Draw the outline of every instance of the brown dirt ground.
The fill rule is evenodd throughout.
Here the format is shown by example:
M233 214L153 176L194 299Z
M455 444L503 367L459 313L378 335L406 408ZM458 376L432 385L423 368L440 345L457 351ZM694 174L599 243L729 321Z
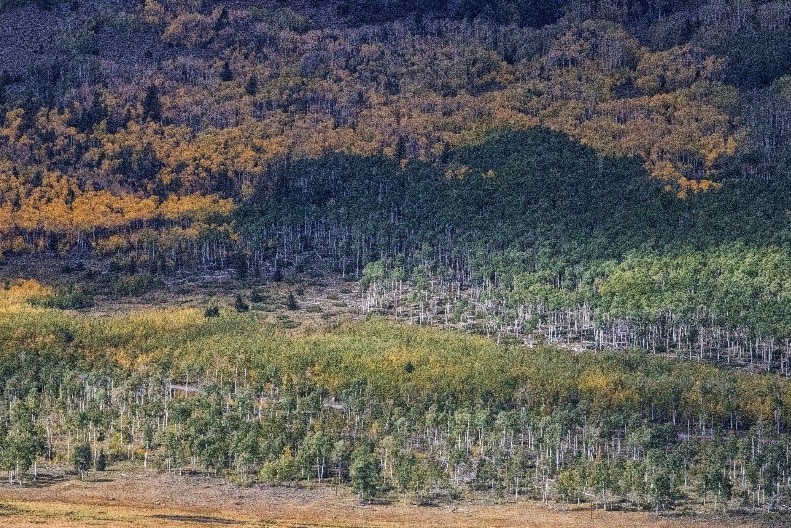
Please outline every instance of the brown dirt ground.
M20 528L46 526L56 528L93 526L110 527L223 527L230 526L253 527L388 527L405 526L418 528L441 527L603 528L608 527L626 528L729 527L760 528L785 525L782 519L743 518L657 516L650 513L631 513L549 508L539 503L524 501L493 504L480 501L469 501L430 507L423 507L402 503L382 505L361 505L347 489L328 486L279 487L239 487L213 478L154 473L140 470L131 472L109 471L100 476L94 475L86 481L62 480L39 486L0 485L0 526Z

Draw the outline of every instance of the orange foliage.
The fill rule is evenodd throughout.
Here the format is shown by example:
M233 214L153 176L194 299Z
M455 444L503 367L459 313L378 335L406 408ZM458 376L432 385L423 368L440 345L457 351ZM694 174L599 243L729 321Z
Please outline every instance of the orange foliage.
M638 42L610 23L588 21L578 30L571 30L560 38L540 62L549 73L547 81L534 83L533 89L545 93L535 104L544 124L569 135L605 154L621 156L637 154L644 159L647 170L656 178L667 181L680 195L720 186L710 178L716 176L716 161L734 154L737 140L730 132L731 117L721 109L730 97L729 89L718 83L723 62L687 45L662 52L653 52L639 46ZM615 86L631 81L642 93L632 97L615 97Z
M215 195L204 196L198 195L191 195L187 196L171 196L162 203L159 208L159 213L164 219L175 221L193 219L205 221L214 216L229 216L233 211L235 206L232 199L222 199Z
M176 17L167 27L162 35L162 41L171 45L184 46L188 48L199 48L205 46L210 41L213 36L213 32L214 21L209 17L195 13L185 13ZM156 10L152 7L151 12Z
M563 132L605 155L642 157L647 170L680 196L717 187L717 166L735 152L739 137L729 110L735 102L735 91L721 84L723 61L689 45L656 52L643 47L618 24L589 20L556 37L545 52L509 65L495 48L489 27L436 20L426 35L414 35L402 24L387 26L392 38L380 39L367 28L314 30L301 34L277 26L277 17L266 20L241 7L230 10L226 21L235 31L216 31L219 14L201 15L198 1L146 1L138 11L145 22L157 26L164 42L187 47L222 47L222 54L174 53L155 72L141 71L138 82L112 81L106 86L82 86L67 93L59 110L44 108L31 117L21 109L9 110L0 129L0 233L47 232L71 241L84 235L150 237L129 232L161 220L200 230L195 224L229 216L234 200L250 198L258 187L266 187L271 167L295 158L316 157L330 151L438 161L450 147L480 142L493 129L544 126ZM142 122L142 103L149 85L158 89L162 120ZM107 110L108 117L77 125L96 102ZM222 81L218 74L224 59L233 65L234 79ZM260 42L275 43L264 52L254 51ZM255 77L255 90L245 85Z

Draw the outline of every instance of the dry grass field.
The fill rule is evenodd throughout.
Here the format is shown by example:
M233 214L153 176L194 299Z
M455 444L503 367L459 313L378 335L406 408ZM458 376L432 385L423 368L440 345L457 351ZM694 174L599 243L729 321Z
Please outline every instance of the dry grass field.
M40 486L12 486L5 484L0 487L0 526L20 528L45 526L55 528L90 527L222 527L229 526L252 527L437 527L610 528L743 527L760 528L783 525L783 519L696 517L658 516L648 513L631 513L549 508L532 502L507 502L491 504L475 500L429 507L398 503L383 505L360 505L347 489L324 486L291 488L287 487L259 487L243 488L210 478L151 473L140 471L126 473L113 471L88 481L62 480Z

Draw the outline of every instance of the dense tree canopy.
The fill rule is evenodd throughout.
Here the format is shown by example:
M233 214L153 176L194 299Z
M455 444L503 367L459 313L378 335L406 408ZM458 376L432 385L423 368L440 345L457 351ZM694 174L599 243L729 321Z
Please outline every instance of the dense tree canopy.
M423 503L464 490L661 509L694 502L773 508L788 501L791 349L791 233L788 226L791 195L791 8L786 1L366 1L307 3L156 0L128 3L0 0L0 24L13 29L0 49L0 263L56 256L71 281L51 286L5 278L0 302L0 466L18 481L43 457L82 472L122 460L270 482L329 479L350 484L365 501L391 492ZM261 324L257 300L237 294L232 312L213 302L198 310L176 310L103 318L67 311L89 309L99 295L135 295L176 284L183 272L229 270L245 288L270 280L297 289L299 280L330 275L361 280L360 311L481 334L499 341L373 321L316 334L292 335ZM305 306L291 290L283 305L293 315Z
M23 2L5 5L2 16L43 17L56 26L56 43L25 66L14 61L2 77L4 119L0 149L2 251L99 247L110 236L133 239L142 227L163 231L157 199L233 200L236 204L277 185L277 176L294 161L338 151L441 164L449 150L478 142L491 130L528 128L541 125L563 132L605 155L639 157L650 174L681 197L720 186L726 176L747 165L735 164L740 154L757 161L762 174L781 174L787 158L784 140L778 151L766 152L766 138L785 137L776 125L777 107L758 106L749 119L740 119L752 100L777 91L739 92L736 87L767 86L784 75L782 55L787 22L783 4L762 4L734 13L730 6L629 3L594 6L597 11L583 12L566 2L402 3L338 3L334 15L277 8L153 1L114 12L75 10L53 1L48 12ZM646 21L656 26L675 17L694 21L699 30L685 40L653 48L644 38ZM180 234L167 227L161 242L201 237L208 229L200 219L185 217ZM380 25L347 26L344 20L369 16ZM744 70L764 67L750 53L768 57L766 73ZM768 35L766 45L749 31ZM750 40L750 45L734 45L737 38ZM59 69L47 60L64 62Z
M200 470L235 478L242 482L314 480L348 484L365 500L390 493L422 502L473 490L563 501L589 501L604 507L614 503L663 509L706 501L772 508L787 501L791 384L779 375L746 373L637 353L573 353L553 348L497 345L487 339L372 320L320 333L296 335L262 324L256 313L224 309L217 317L205 318L195 309L154 310L106 318L23 305L36 285L15 284L1 293L0 334L6 344L0 364L0 460L12 479L23 479L36 459L66 465L83 474L100 464L142 464L167 471Z

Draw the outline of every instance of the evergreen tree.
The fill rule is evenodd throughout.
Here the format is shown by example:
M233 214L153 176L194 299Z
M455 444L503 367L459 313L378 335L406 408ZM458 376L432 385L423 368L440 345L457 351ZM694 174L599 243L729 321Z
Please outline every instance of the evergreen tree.
M293 293L294 292L289 292L287 299L286 306L288 310L292 310L292 311L300 309L297 301Z
M251 75L248 80L245 86L245 91L248 95L253 96L257 95L258 89L258 81L256 75Z
M88 470L92 464L92 450L89 444L84 443L75 447L72 456L72 462L75 470L80 474L80 478L84 479Z
M235 308L237 312L245 312L249 310L249 306L242 298L241 294L237 294L235 298L234 304L234 308Z
M100 449L100 450L97 456L95 467L96 471L105 471L107 466L107 458L104 449Z
M158 88L154 85L149 85L146 90L142 105L142 117L143 121L152 121L157 122L161 121L162 115L162 111Z
M226 6L223 6L215 22L214 26L214 30L219 31L223 29L227 25L228 21L228 10Z
M224 82L228 82L233 80L234 76L228 61L224 61L220 74L220 80Z

